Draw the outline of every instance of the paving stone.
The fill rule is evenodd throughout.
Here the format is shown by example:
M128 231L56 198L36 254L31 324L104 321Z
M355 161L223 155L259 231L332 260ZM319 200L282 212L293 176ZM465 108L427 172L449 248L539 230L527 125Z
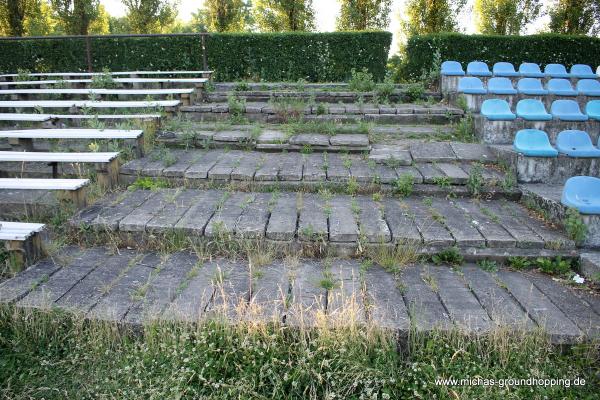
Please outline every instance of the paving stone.
M491 162L495 162L496 158L490 150L488 146L484 144L471 143L451 142L450 145L459 160L468 161Z
M296 195L293 193L283 193L276 199L275 204L272 205L271 212L266 231L266 237L271 240L288 241L294 239L298 215L296 200Z
M91 225L105 207L109 207L123 197L123 192L114 191L116 192L109 193L94 203L78 211L70 220L72 224L77 225Z
M215 180L230 180L232 171L239 165L240 159L242 156L243 152L234 150L225 153L214 165L208 172L208 179Z
M202 191L195 201L190 207L182 216L174 226L174 229L185 234L192 235L202 236L206 226L216 210L218 203L224 196L225 192L213 190L209 190L205 191Z
M499 216L492 214L489 216L485 214L480 207L485 208L486 202L481 201L478 205L474 203L474 200L457 199L453 202L455 206L467 214L471 221L471 224L475 226L483 236L485 239L487 247L498 248L515 247L516 241L514 237L505 229L499 223Z
M504 288L500 287L493 276L489 273L476 266L463 266L461 269L466 283L497 326L508 326L514 329L523 330L533 330L537 325L532 321L515 300Z
M252 274L253 280L250 304L253 320L257 317L262 320L269 321L283 322L283 316L285 313L285 305L289 295L290 289L289 275L286 266L279 261L263 266L257 269L257 273Z
M589 278L593 278L599 276L600 276L600 253L596 252L589 252L585 253L580 253L580 263L581 271L583 275Z
M416 168L423 178L423 183L434 184L438 183L438 180L443 179L447 176L432 164L428 163L420 163L415 166Z
M329 137L329 144L336 146L359 147L364 147L369 146L369 140L368 135L364 134L339 134Z
M450 163L437 163L436 167L446 175L450 180L454 184L462 185L466 184L469 177L469 175L463 170L458 165Z
M138 208L138 207L156 194L155 192L148 190L123 191L115 202L101 210L96 218L91 223L99 228L114 231L118 230L120 221Z
M397 110L395 107L381 106L379 108L380 114L396 114Z
M151 281L156 267L160 262L160 256L154 253L147 253L143 259L124 272L120 278L110 286L108 293L100 299L93 308L89 311L88 316L94 318L110 321L121 321L127 312L133 305L139 301L141 294L145 285Z
M195 151L188 151L177 156L177 161L172 165L167 167L162 170L162 176L166 177L175 178L180 178L184 177L186 171L191 165L197 161L202 157L202 153Z
M397 167L396 166L395 171L398 177L400 178L406 175L409 175L413 177L413 183L418 184L420 184L424 182L424 178L420 171L416 168L411 166L400 166L402 167Z
M215 289L213 297L206 310L217 316L225 316L231 319L238 320L244 313L250 297L250 290L251 286L250 279L250 271L246 262L240 262L227 261L217 266L216 276L212 283Z
M360 213L358 216L358 221L360 228L360 232L366 239L370 243L387 243L391 241L391 234L387 224L382 215L382 211L383 205L375 202L371 199L365 196L361 196L357 198L358 205L360 208Z
M343 114L347 111L346 110L345 106L338 104L334 105L330 105L328 106L328 110L329 114Z
M103 261L97 267L74 286L69 291L56 301L56 305L61 308L67 310L82 313L89 311L115 282L124 271L130 267L130 264L141 259L142 255L132 250L121 249L117 255L106 255Z
M308 193L302 195L298 204L300 208L298 227L298 236L300 240L307 241L323 239L328 237L328 223L327 216L324 209L324 200L317 195Z
M251 181L252 180L260 162L260 155L256 153L247 153L242 155L237 166L234 167L231 173L231 180Z
M173 202L180 193L175 189L164 189L158 192L132 211L129 215L125 216L119 223L119 230L127 232L144 232L146 229L146 224L162 211L164 207Z
M416 245L422 244L422 238L415 222L415 216L406 204L398 202L396 199L384 198L382 201L384 208L384 216L391 233L393 242L397 244Z
M571 289L556 282L551 278L537 273L531 273L526 277L545 295L572 321L589 337L600 338L600 316L593 311L592 307L587 303L573 294Z
M318 311L324 311L326 306L326 290L321 286L321 282L324 278L321 266L316 262L302 261L299 266L290 272L291 288L291 305L287 314L286 323L293 326L304 325L311 325L314 321L314 313Z
M329 216L329 240L332 242L356 242L358 239L359 230L353 213L351 207L351 202L348 196L336 196L330 202L329 200L331 212Z
M505 285L507 289L526 311L528 314L536 323L544 328L554 341L571 341L581 335L581 333L575 324L568 319L553 303L522 274L508 271L502 270L498 272L498 276Z
M262 113L263 109L265 106L264 104L256 103L246 103L246 105L245 109L246 113L254 114L258 114Z
M324 166L324 155L319 153L304 155L303 180L311 182L320 181L326 181L326 174Z
M247 142L251 141L252 137L251 133L247 131L218 131L213 136L213 140L223 142L233 142L238 143Z
M460 246L485 247L485 239L472 224L470 219L465 217L464 213L461 213L454 205L452 201L445 200L434 198L432 201L432 206L439 215L443 216L442 222L450 232L455 239L456 245Z
M15 302L23 298L32 290L39 285L43 283L65 265L69 263L69 256L77 253L79 249L72 247L68 247L61 253L64 257L47 258L29 267L14 277L0 284L0 302L6 302L10 303Z
M327 153L327 180L335 182L347 182L350 176L350 170L344 165L344 161L341 155L332 153Z
M492 323L488 315L472 292L465 286L464 282L460 279L455 271L446 267L432 267L430 272L437 282L439 296L442 301L452 320L460 327L468 332L472 332L481 333L490 331L492 327Z
M290 144L302 146L306 145L313 146L320 146L325 147L329 146L329 136L321 134L297 134L299 135L294 135L289 138L288 142Z
M326 307L328 316L338 321L352 324L355 323L364 323L366 318L364 306L362 298L362 283L360 277L358 264L356 262L344 260L334 260L330 268L331 276L334 284L332 288L327 290Z
M410 326L410 321L407 309L399 289L393 275L384 271L382 267L375 265L366 270L365 275L366 301L367 314L370 320L374 322L376 326L403 331L408 331Z
M184 175L186 179L208 179L208 173L213 167L226 153L221 150L214 150L212 151L207 151L199 160L194 163L186 170Z
M261 144L280 143L287 143L287 136L284 132L276 130L263 130L257 139L257 143Z
M177 223L190 208L190 207L203 199L202 192L198 190L193 190L187 189L182 191L173 200L167 198L168 202L146 225L146 230L151 232L154 231L163 231L173 229Z
M158 318L162 312L177 295L177 290L182 282L184 282L188 273L195 265L198 261L197 257L189 253L180 252L172 255L167 260L162 266L160 270L149 284L142 300L130 308L124 318L126 322L138 324Z
M388 167L384 165L377 164L374 169L374 178L375 182L385 184L391 184L395 182L398 176L393 168Z
M244 210L253 200L253 196L248 193L234 192L223 202L222 207L216 209L212 217L206 226L204 234L208 237L213 237L220 234L233 234L237 222Z
M209 304L214 295L215 289L211 282L217 274L217 267L221 260L204 261L195 271L194 276L186 282L182 282L182 286L179 288L179 292L163 313L163 318L170 320L181 320L191 322L200 320L204 315Z
M138 173L144 176L157 177L162 176L162 171L168 166L166 162L166 158L160 153L157 150L156 153L151 154L143 159L147 160L142 166L141 170ZM170 154L170 157L174 157L172 150L167 149L165 154Z
M435 162L452 161L456 159L456 155L448 142L427 142L425 143L416 143L411 145L410 148L411 155L415 162Z
M303 164L302 155L297 153L289 153L284 155L282 164L281 163L278 175L278 179L282 181L301 181L303 174Z
M196 131L192 134L194 134L195 141L206 142L212 141L213 137L216 132L212 131L202 130L198 131Z
M373 146L369 154L369 159L381 163L389 162L398 165L405 165L407 166L412 164L412 158L410 152L402 147L398 146L388 145L373 145Z
M409 198L404 200L404 201L415 216L415 221L420 234L423 238L424 243L427 245L434 245L444 247L452 246L455 242L454 238L447 229L444 224L432 217L429 209L419 200Z
M400 105L396 107L396 114L414 114L415 112L415 106L411 104L408 104L404 105Z
M282 156L279 154L272 154L267 155L263 155L261 158L261 163L255 173L254 178L255 181L277 181L280 165L282 161Z
M105 261L104 257L105 253L104 249L98 248L93 248L68 257L68 262L64 266L45 281L41 283L33 289L22 299L17 303L21 306L30 307L52 307L56 301L60 298L92 271L101 263Z
M140 174L144 165L148 160L147 158L138 158L129 161L126 163L120 166L119 170L120 174L131 175L136 175Z
M251 239L258 239L264 237L266 228L269 218L269 203L273 195L269 193L256 193L252 194L254 198L243 211L235 226L235 230L236 236Z
M374 169L369 166L365 160L355 157L351 157L352 163L350 170L350 174L357 182L362 183L372 183L375 176Z
M480 206L480 208L484 207L498 217L499 224L515 238L516 242L516 247L521 248L538 248L540 249L544 247L544 240L527 225L521 220L516 219L512 216L507 214L505 209L495 202L485 203L485 206Z
M436 294L429 285L425 283L422 276L430 282L432 279L425 269L409 266L403 270L400 279L400 284L403 289L403 295L409 314L412 318L412 322L419 331L431 331L437 329L444 330L448 330L452 328L452 323L443 305Z

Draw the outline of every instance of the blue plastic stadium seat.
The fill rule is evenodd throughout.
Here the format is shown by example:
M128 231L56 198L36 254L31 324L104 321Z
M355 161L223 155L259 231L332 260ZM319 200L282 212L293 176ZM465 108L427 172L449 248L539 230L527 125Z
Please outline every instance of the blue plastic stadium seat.
M594 101L589 101L586 105L586 113L590 119L599 120L600 120L600 100L592 100Z
M516 151L527 156L536 157L557 157L558 151L551 145L546 132L535 129L525 129L517 132L514 141L513 146Z
M571 67L570 73L571 71L571 76L574 77L581 79L597 79L598 77L592 70L590 66L589 65L581 64L576 64Z
M530 78L523 78L518 81L517 85L517 89L519 93L527 95L531 95L535 96L546 95L548 94L548 90L544 89L540 79Z
M535 63L522 63L519 68L519 74L524 77L535 78L541 78L545 76L541 71L539 65Z
M552 115L547 112L542 102L538 100L532 99L524 99L517 102L516 112L517 116L526 120L533 121L545 121L552 120Z
M489 120L514 120L516 116L510 109L509 105L506 101L498 99L488 99L483 102L481 108L481 114Z
M491 73L487 64L483 62L477 61L473 61L468 64L467 69L467 75L477 76L488 77L492 76L492 73Z
M546 76L554 78L568 78L571 76L570 75L567 71L564 65L560 64L547 64L544 70Z
M463 76L466 74L463 70L462 66L459 62L455 61L444 61L441 66L441 75L452 76Z
M586 132L578 130L566 130L559 133L556 140L556 145L559 152L572 157L600 157L600 150L594 146L590 137Z
M548 81L547 86L549 94L561 96L577 96L577 91L573 89L573 88L569 80L565 79L561 79L553 78Z
M598 178L586 176L576 176L568 179L564 185L561 201L563 205L577 209L581 214L600 214L600 179Z
M495 63L492 70L493 70L493 74L494 76L503 77L514 77L519 76L519 73L515 71L513 64L506 62L498 62L496 63Z
M482 82L479 78L475 77L463 77L459 79L458 91L459 93L472 94L486 94L487 90L484 87Z
M551 108L551 112L553 116L561 120L566 121L588 121L588 116L582 113L576 101L570 100L555 100L552 104Z
M501 77L493 77L488 82L488 91L490 94L507 95L513 95L517 94L517 90L513 86L511 81L509 78Z
M593 79L580 79L577 83L577 90L580 95L591 96L600 96L600 81Z

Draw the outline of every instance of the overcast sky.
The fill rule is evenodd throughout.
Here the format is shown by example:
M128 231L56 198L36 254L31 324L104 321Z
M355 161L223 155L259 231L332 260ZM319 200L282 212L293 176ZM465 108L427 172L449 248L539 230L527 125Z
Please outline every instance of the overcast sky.
M331 31L335 30L335 23L340 7L337 0L313 0L313 4L316 14L316 23L318 31ZM394 34L394 42L392 45L392 50L397 48L400 15L403 10L404 6L406 0L393 0L392 5L392 9L391 22L388 30ZM202 7L204 0L180 0L179 13L179 18L184 21L188 21L191 17L191 13ZM475 29L474 18L472 12L472 5L475 0L468 0L468 4L460 18L460 24L462 29L467 33L474 33ZM114 16L122 16L126 13L120 0L100 0L110 14ZM542 18L530 29L531 33L540 28L547 22L545 18Z

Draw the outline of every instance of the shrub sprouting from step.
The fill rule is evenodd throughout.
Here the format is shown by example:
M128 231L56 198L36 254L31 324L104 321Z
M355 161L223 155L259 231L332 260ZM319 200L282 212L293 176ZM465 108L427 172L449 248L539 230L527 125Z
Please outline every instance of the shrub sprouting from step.
M383 83L378 84L375 89L375 99L377 103L389 104L393 95L395 90L395 86L392 80L387 76Z
M482 171L482 166L478 163L474 163L471 167L467 181L466 185L471 195L475 196L479 196L481 193L483 188L484 182Z
M245 81L239 81L241 82L236 82L234 87L233 90L236 91L250 91L251 89L249 84Z
M357 71L354 67L351 71L351 77L348 83L349 90L359 92L370 92L374 90L376 86L373 76L366 67L359 71Z
M454 135L456 140L463 142L475 142L475 132L474 123L472 115L468 112L454 127Z
M450 247L431 256L431 261L436 265L444 265L442 264L453 266L459 266L463 264L464 260L463 256L459 252L458 248L454 247Z
M414 179L412 175L405 173L393 181L393 189L394 193L398 194L403 197L407 197L411 195L413 191Z
M150 177L141 177L136 179L136 180L133 184L129 186L128 190L135 190L139 189L146 190L155 190L163 188L168 188L169 186L168 182L163 179L154 179Z
M564 259L563 260L561 256L557 256L555 259L549 258L540 257L536 259L536 265L542 272L553 275L565 275L571 271L572 265L570 260Z
M423 98L425 92L425 88L423 84L420 82L415 82L417 83L412 83L407 86L406 91L406 97L408 102L413 102L419 100Z
M229 112L230 116L234 119L240 119L243 115L245 111L245 101L236 97L235 95L229 93L228 98L228 104Z
M517 256L512 256L507 258L506 263L509 267L518 270L524 270L529 268L532 266L532 262L525 257Z
M481 260L477 263L480 268L485 271L490 272L497 272L498 270L498 266L496 262L496 261L488 259L485 259Z
M117 83L114 81L113 77L108 68L104 68L102 74L92 76L92 81L90 85L91 88L98 89L104 88L107 89L112 89L117 87Z
M568 235L576 244L580 245L585 241L587 234L587 227L583 221L579 212L574 208L569 208L566 213L566 217L564 221L564 225Z

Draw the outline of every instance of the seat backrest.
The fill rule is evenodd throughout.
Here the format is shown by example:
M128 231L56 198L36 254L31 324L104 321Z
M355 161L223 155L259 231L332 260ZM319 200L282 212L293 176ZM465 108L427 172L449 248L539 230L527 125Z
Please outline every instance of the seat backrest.
M518 80L517 86L518 90L544 90L541 80L536 78L523 78Z
M467 74L473 75L477 75L482 73L485 74L490 74L489 68L487 64L483 62L477 61L473 61L468 64L467 69Z
M458 74L460 75L464 75L464 72L462 66L459 62L455 61L444 61L441 65L441 73L443 74L450 75L454 75Z
M594 79L581 79L577 81L577 86L576 86L578 91L600 91L600 82Z
M514 67L512 63L506 62L498 62L493 65L493 72L494 74L501 73L514 73L516 72Z
M548 90L551 91L573 91L573 88L569 80L562 78L553 78L548 81L547 86Z
M590 66L585 64L576 64L571 67L571 74L576 75L595 75L595 74Z
M551 114L581 114L581 111L576 101L572 100L554 100L551 106Z
M583 197L600 197L600 179L595 177L587 176L575 176L570 178L566 181L563 189L563 193L567 193L573 196L577 195Z
M509 78L501 77L493 77L495 78L491 78L488 82L488 89L489 91L496 90L501 90L514 89L514 88L510 79Z
M574 148L575 147L593 147L592 141L590 137L586 132L579 130L566 130L560 132L557 137L556 142L557 146L562 147Z
M499 99L488 99L483 102L481 108L481 113L484 114L510 113L512 113L509 105L506 101Z
M524 129L517 132L514 141L515 145L520 145L520 147L535 148L545 148L551 145L548 136L544 131L536 129Z
M541 74L541 71L539 65L535 63L522 63L519 68L519 72L523 75L531 74L538 75L536 74Z
M518 114L548 114L542 102L536 99L523 99L518 102L516 110Z
M557 77L568 77L568 73L564 65L560 64L547 64L545 67L544 71L546 75Z
M593 100L586 103L586 114L591 114L600 115L600 100Z
M475 77L463 77L459 79L458 92L462 92L469 89L485 90L485 89L482 82L479 78Z

